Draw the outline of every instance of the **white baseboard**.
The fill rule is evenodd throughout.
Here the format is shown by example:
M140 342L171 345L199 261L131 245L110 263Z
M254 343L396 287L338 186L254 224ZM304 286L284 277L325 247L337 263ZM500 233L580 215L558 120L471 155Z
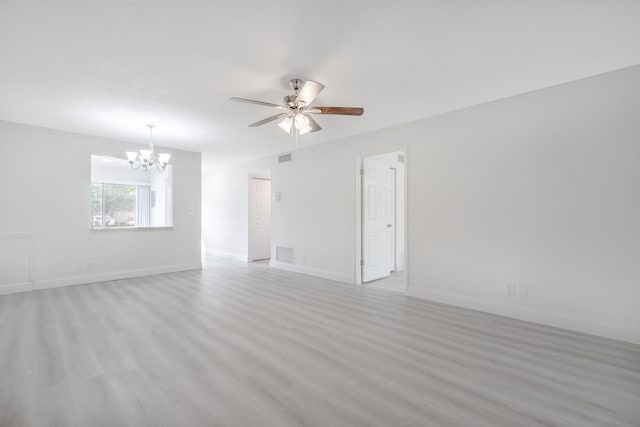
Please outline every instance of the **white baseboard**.
M184 264L154 267L119 271L115 272L101 273L90 275L74 276L62 278L41 280L36 280L34 288L36 290L93 283L132 278L159 274L163 274L184 271L202 269L202 263L191 263Z
M16 283L0 285L0 295L12 294L13 293L28 292L33 290L34 286L33 282L19 282L21 283Z
M623 325L591 321L562 314L527 307L507 305L479 299L460 296L444 292L408 287L407 295L414 297L494 314L579 332L633 343L640 344L640 330Z
M355 279L350 275L303 266L272 260L269 265L273 268L284 270L327 279L344 283L353 284L355 283Z
M206 255L212 256L216 256L226 258L232 259L245 262L248 262L248 256L221 251L215 250L210 250L206 249Z

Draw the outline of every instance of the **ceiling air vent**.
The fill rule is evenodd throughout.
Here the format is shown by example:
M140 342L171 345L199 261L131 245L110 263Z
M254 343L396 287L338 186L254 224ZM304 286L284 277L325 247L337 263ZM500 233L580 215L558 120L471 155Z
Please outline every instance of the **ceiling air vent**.
M287 162L292 160L292 154L290 153L285 154L279 155L279 163Z

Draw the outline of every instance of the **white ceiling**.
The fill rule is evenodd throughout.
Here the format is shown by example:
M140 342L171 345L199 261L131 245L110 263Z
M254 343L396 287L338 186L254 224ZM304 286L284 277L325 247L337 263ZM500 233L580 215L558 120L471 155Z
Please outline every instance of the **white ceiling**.
M1 0L0 5L0 119L87 134L146 143L148 121L156 124L155 140L158 145L204 152L205 168L292 149L293 141L273 123L256 129L246 125L275 113L269 108L228 101L233 95L278 103L290 91L286 82L292 77L317 80L326 86L314 105L365 107L363 117L317 116L323 131L301 137L301 145L325 142L640 63L640 2L607 0L467 1L358 1L138 0L80 1L76 0Z

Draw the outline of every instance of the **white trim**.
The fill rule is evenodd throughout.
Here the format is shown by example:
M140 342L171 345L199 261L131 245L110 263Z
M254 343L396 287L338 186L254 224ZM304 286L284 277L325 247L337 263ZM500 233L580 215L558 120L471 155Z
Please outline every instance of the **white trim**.
M31 238L35 236L35 234L33 233L0 233L0 238L4 239L21 238Z
M92 181L91 183L92 185L97 184L113 184L118 185L139 186L145 186L149 187L151 186L150 182L146 181L135 181L123 180L119 180L107 179L109 180Z
M106 273L102 273L90 275L74 276L56 279L40 280L36 281L34 287L35 290L70 286L124 279L161 274L202 269L202 262L194 263L154 267L121 271Z
M318 277L330 280L349 284L353 284L354 280L353 276L346 274L324 270L282 262L275 260L271 260L269 264L270 267L291 272L299 273L311 276Z
M206 255L211 256L215 256L219 257L228 258L240 261L247 262L249 261L248 256L246 255L237 254L223 251L215 250L211 250L207 249L205 252Z
M150 227L152 226L147 227L133 226L122 226L118 227L107 227L91 228L90 231L93 232L112 232L121 231L144 230L148 230L152 231L163 230L173 230L175 226L158 226Z
M408 288L407 295L413 297L485 312L569 330L633 343L640 344L640 329L619 324L595 322L558 313L538 309L519 306L506 305L490 301L456 295L445 292L422 289Z
M0 295L12 294L15 293L28 292L32 291L34 286L33 282L23 282L19 283L6 284L0 285Z
M356 210L355 227L356 234L355 239L356 256L355 279L355 284L358 286L362 285L362 267L361 263L362 257L362 196L362 178L361 171L363 167L363 162L364 156L357 156L355 160L356 162L356 168L355 181L356 189L355 206Z

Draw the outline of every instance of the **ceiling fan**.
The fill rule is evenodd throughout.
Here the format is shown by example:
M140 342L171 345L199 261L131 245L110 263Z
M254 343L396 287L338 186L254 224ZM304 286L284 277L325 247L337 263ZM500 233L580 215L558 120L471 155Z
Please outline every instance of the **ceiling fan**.
M308 80L304 82L300 79L293 79L288 82L294 91L293 95L284 96L282 104L277 104L249 99L236 97L229 98L233 101L243 102L265 106L284 111L280 113L249 125L249 127L256 127L281 119L278 126L288 133L293 133L301 135L311 132L316 132L322 129L318 123L309 114L327 114L360 116L364 113L364 108L352 107L342 107L310 106L319 93L324 89L324 85L314 81Z

